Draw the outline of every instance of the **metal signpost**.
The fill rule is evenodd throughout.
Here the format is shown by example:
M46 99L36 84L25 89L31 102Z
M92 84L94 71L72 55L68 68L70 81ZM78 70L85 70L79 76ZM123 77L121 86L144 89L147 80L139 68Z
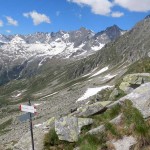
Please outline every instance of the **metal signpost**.
M29 114L30 120L30 124L31 138L32 146L32 150L36 150L34 148L34 144L33 131L32 118L32 113L36 113L36 110L34 106L31 106L31 103L29 99L29 105L20 105L20 110L24 112L28 112Z

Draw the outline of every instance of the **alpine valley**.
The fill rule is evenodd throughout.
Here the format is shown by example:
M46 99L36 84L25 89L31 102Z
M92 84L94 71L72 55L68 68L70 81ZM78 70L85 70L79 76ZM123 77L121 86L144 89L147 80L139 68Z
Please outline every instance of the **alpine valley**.
M45 33L39 32L27 35L0 35L0 129L0 150L31 150L31 141L28 118L28 114L22 112L18 109L20 104L28 104L28 100L31 100L32 105L36 106L38 114L33 116L35 150L87 150L131 150L150 150L150 55L150 17L149 15L135 25L132 29L128 31L120 29L116 24L103 31L96 33L83 27L75 31L61 31L54 33Z

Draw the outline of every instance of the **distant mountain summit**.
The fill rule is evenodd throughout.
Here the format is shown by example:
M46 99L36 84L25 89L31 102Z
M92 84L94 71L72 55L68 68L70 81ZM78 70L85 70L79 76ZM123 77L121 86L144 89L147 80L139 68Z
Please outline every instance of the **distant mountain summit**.
M95 33L94 39L97 39L103 43L108 43L115 40L126 32L125 30L120 29L117 25L113 25L113 26L106 28L106 30L99 32L96 34Z
M150 14L146 16L145 19L149 19L150 18Z

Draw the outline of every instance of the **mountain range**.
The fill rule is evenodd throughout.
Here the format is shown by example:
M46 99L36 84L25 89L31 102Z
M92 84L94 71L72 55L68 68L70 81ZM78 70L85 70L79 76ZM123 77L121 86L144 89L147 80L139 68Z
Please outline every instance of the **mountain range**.
M95 34L94 32L83 27L78 30L74 31L67 32L63 31L60 31L56 33L38 33L26 35L0 35L0 77L3 78L3 81L0 82L0 85L12 79L22 78L24 70L28 70L28 66L34 65L34 75L36 70L38 70L41 66L52 58L67 59L80 59L87 56L92 54L99 50L103 47L108 43L115 40L126 32L118 27L119 26L114 25L114 26L108 28L104 31L99 32ZM29 73L28 76L32 76L32 73ZM4 76L6 77L5 80Z

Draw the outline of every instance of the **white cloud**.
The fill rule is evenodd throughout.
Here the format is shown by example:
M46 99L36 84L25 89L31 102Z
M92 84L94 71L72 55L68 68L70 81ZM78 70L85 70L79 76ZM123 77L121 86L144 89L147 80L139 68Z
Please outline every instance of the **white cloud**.
M118 18L124 16L124 13L122 12L112 12L111 16L114 17Z
M115 5L118 5L131 11L140 12L145 12L150 10L150 0L114 0Z
M4 26L3 25L3 21L1 19L0 21L0 27Z
M9 25L18 26L18 21L14 20L12 17L8 16L6 16L7 21Z
M23 16L27 18L31 17L33 20L34 25L38 25L45 22L46 23L51 23L51 21L49 17L44 14L41 14L35 11L31 11L33 12L23 13Z
M59 16L61 12L59 11L57 11L56 14L56 16Z
M113 5L109 0L67 0L68 2L72 2L77 4L81 6L84 6L85 5L90 7L92 12L95 14L108 16L111 12L111 7L112 9Z
M11 33L11 31L10 30L6 30L7 33Z
M116 11L115 13L112 9L112 8L118 5L119 6L123 8L127 9L131 11L140 12L145 12L150 11L150 0L66 0L69 2L75 3L82 7L85 6L86 6L90 7L92 12L95 14L107 16L117 17L121 17L125 14L122 12Z

